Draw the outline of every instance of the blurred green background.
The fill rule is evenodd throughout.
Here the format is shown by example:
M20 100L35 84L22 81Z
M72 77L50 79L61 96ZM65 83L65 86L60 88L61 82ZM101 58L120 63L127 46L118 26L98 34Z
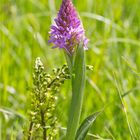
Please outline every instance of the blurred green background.
M140 0L72 0L81 17L86 32L86 36L90 39L89 45L89 49L86 53L86 63L94 66L93 72L87 72L87 79L81 121L88 115L103 108L104 108L104 112L98 118L90 130L89 136L87 136L87 140L92 140L98 138L101 140L105 139L118 140L140 140L140 58ZM61 3L61 0L0 0L0 140L18 140L22 139L23 129L28 123L28 110L30 107L30 92L27 88L32 86L32 70L35 58L39 56L44 63L46 71L50 72L53 67L61 67L65 62L66 64L63 52L58 49L52 49L50 45L47 43L49 30L54 18L56 15ZM68 109L71 95L70 88L70 81L67 81L58 96L57 112L60 125L66 128Z

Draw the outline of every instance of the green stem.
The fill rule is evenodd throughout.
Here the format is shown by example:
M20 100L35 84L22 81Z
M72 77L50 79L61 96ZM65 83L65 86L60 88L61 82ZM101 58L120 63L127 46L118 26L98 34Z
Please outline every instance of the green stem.
M33 122L32 121L30 122L29 131L28 140L29 140L33 139L31 138L32 136L32 131L31 133L33 126Z
M43 140L47 140L46 133L46 127L44 117L44 113L41 109L41 119L43 131Z
M72 68L72 96L70 108L68 123L67 130L66 139L69 140L75 140L76 133L79 125L79 123L81 112L83 100L84 93L85 79L85 64L84 55L84 51L82 46L79 46L77 50L74 62Z

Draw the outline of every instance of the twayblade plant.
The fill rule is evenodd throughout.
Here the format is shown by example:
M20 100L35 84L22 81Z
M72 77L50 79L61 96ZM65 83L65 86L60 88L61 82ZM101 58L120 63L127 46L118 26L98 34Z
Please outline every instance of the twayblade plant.
M30 123L28 131L27 138L29 140L35 139L39 140L40 139L47 140L51 140L56 139L57 130L57 124L56 107L56 103L57 95L59 91L60 87L64 82L66 80L70 78L69 71L67 65L63 65L62 68L53 69L53 74L47 74L44 69L44 67L40 59L41 58L37 58L35 62L33 77L33 85L31 97L31 102L30 119Z
M60 10L59 10L57 18L55 20L55 24L51 26L50 37L49 43L50 43L54 44L53 48L58 48L63 49L66 57L66 59L69 69L71 76L72 92L72 96L69 114L67 127L66 140L84 139L85 135L86 135L87 131L78 131L78 128L80 119L81 111L83 101L85 82L85 61L84 50L87 49L88 40L85 36L85 32L81 22L74 6L73 5L71 0L63 0L62 3ZM88 119L86 119L83 123L82 125L88 124L92 122L92 121L88 123ZM89 118L91 119L92 117L94 121L96 115L91 115L93 116ZM85 125L89 127L91 125ZM86 130L82 127L79 129L83 128L83 130ZM82 135L83 133L83 136L79 136L77 135Z

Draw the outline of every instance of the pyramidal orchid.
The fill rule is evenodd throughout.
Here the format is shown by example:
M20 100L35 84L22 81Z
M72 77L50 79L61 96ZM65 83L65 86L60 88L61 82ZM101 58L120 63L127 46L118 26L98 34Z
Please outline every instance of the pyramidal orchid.
M61 7L59 11L56 19L55 20L55 24L51 26L50 37L49 43L53 43L54 44L53 48L61 48L66 50L67 52L68 53L72 55L74 53L76 45L77 46L82 40L84 44L83 46L85 50L86 48L87 50L87 46L88 40L85 36L85 32L83 28L82 24L79 18L76 10L71 0L63 0L62 3Z
M55 21L55 24L51 26L51 31L49 32L50 36L49 43L51 43L54 45L53 48L59 48L65 50L66 60L71 74L72 88L72 96L69 114L68 119L67 129L66 138L68 140L75 140L77 131L78 129L82 106L84 93L85 79L85 65L84 50L87 49L88 40L85 36L85 32L79 17L78 16L77 12L71 0L62 0L62 4L58 13L57 18L53 21Z

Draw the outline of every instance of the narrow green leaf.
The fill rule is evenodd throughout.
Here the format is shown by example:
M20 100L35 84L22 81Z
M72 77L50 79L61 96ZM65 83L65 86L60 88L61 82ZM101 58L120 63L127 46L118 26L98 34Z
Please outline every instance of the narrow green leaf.
M83 44L80 44L77 48L75 55L72 59L74 59L70 62L73 62L72 67L72 96L70 108L69 117L68 121L67 130L66 139L69 140L75 140L76 133L79 125L80 115L81 115L81 111L83 100L84 91L85 81L85 66L84 51Z
M93 123L99 115L101 112L100 110L99 112L97 112L87 117L82 123L77 132L76 136L76 140L84 140L84 138L85 138L87 134L89 129Z

